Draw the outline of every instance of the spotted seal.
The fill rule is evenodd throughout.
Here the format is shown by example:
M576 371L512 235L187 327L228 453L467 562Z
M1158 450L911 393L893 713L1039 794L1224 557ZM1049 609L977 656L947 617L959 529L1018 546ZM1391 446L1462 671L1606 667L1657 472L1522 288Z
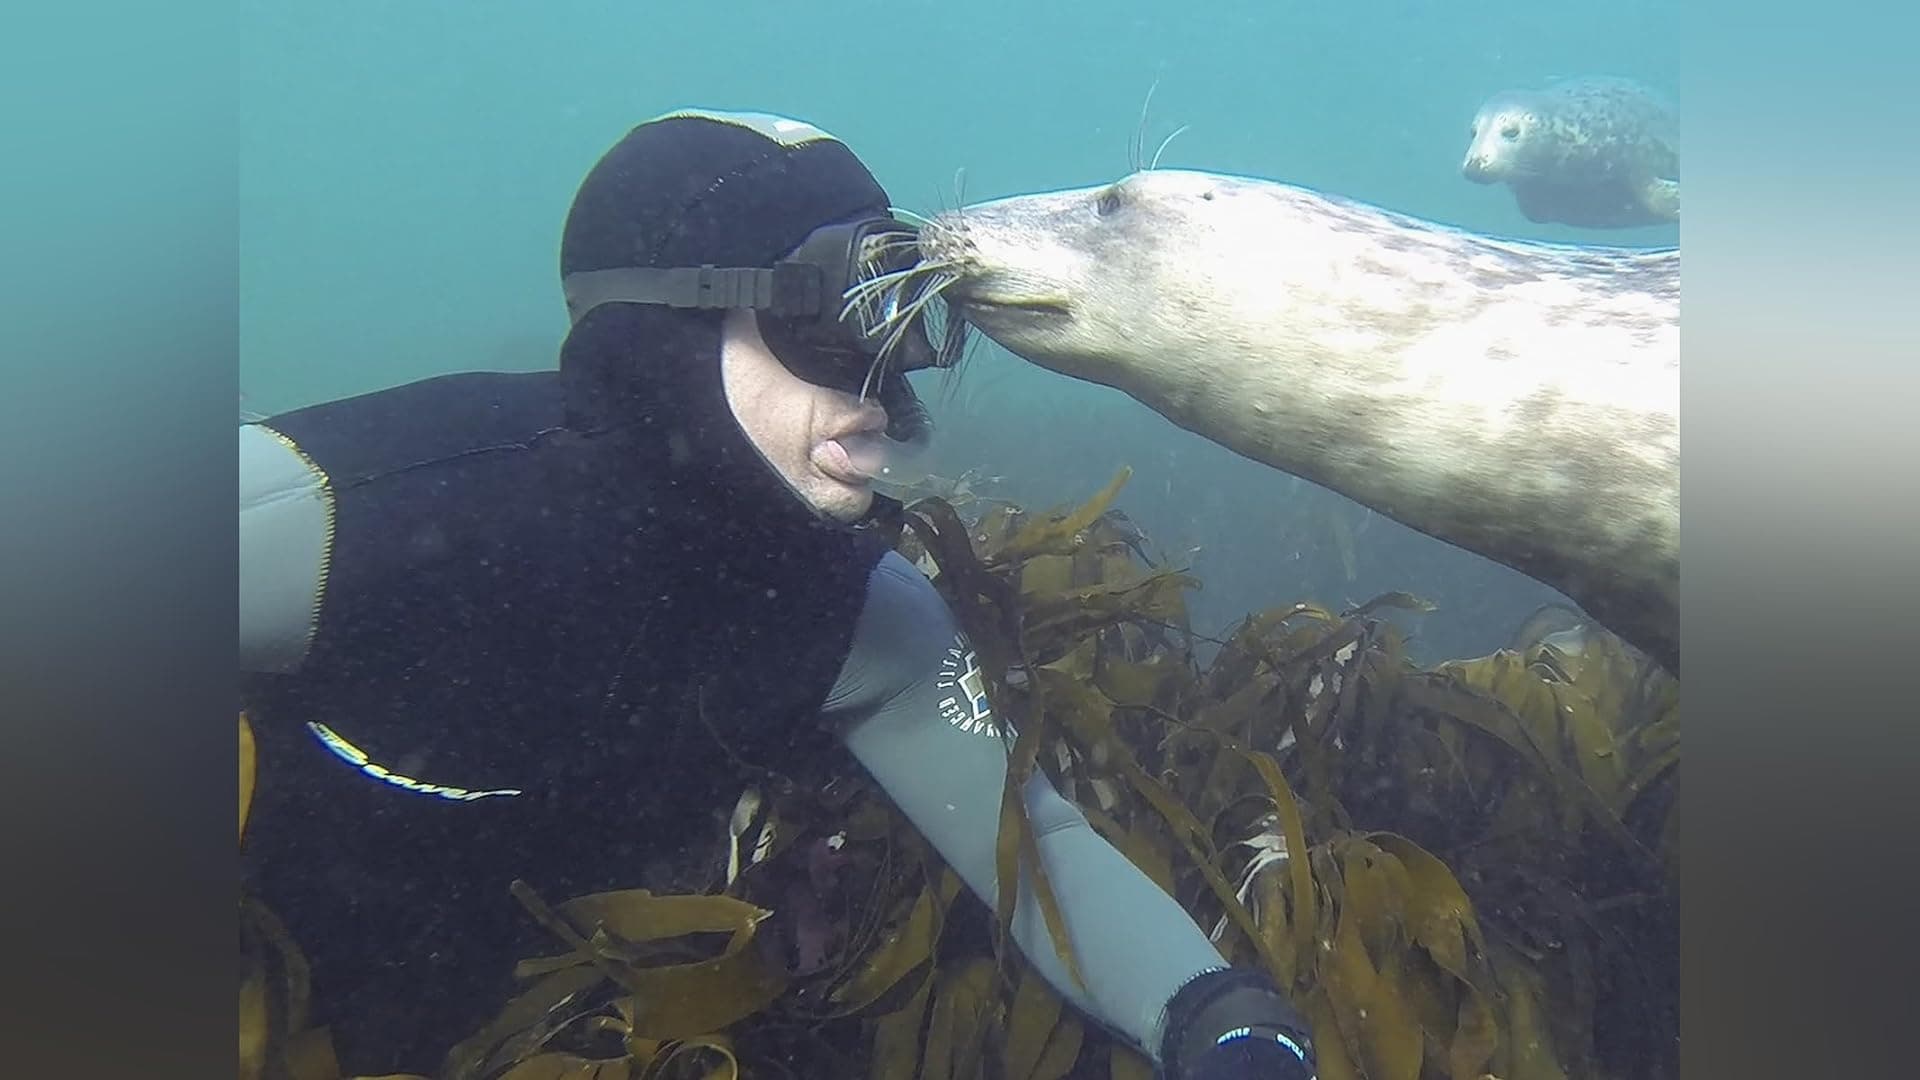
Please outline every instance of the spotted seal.
M1537 223L1557 223L1589 228L1620 228L1675 222L1679 216L1679 144L1677 112L1663 96L1633 80L1606 75L1562 80L1541 89L1506 89L1482 103L1470 127L1471 141L1460 167L1465 179L1482 184L1505 183L1523 215Z
M955 314L1016 354L1047 369L1121 390L1179 425L1253 459L1322 485L1422 532L1505 564L1562 591L1601 623L1678 672L1678 251L1518 242L1487 237L1267 179L1150 169L1098 187L1024 195L964 207L931 219L921 228L922 272Z

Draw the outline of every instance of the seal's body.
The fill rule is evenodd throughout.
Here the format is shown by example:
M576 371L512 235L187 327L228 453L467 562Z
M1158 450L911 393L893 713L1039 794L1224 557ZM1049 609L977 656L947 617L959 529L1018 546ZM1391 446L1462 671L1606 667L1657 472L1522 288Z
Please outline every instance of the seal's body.
M1593 228L1620 228L1677 222L1679 215L1679 139L1677 111L1663 96L1632 80L1601 76L1564 80L1542 89L1510 89L1494 95L1481 105L1470 127L1471 142L1460 167L1466 179L1483 184L1504 183L1514 195L1518 208L1530 221Z
M961 316L1009 350L1043 367L1122 390L1180 426L1261 462L1321 484L1421 531L1486 556L1561 590L1604 624L1677 672L1678 490L1678 251L1577 247L1490 239L1281 183L1198 172L1149 170L1102 187L1013 197L942 215L921 232L927 269L953 278L943 293Z

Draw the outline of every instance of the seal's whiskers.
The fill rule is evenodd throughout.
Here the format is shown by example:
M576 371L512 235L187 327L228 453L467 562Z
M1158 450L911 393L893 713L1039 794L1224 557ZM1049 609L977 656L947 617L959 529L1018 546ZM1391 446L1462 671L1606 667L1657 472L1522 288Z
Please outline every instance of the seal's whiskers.
M1143 162L1145 134L1147 126L1150 104L1158 83L1157 77L1150 86L1142 105L1135 132L1128 142L1128 156L1129 172L1140 172Z
M1157 168L1160 160L1167 146L1180 134L1187 130L1191 125L1182 125L1166 137L1162 142L1147 167L1147 172Z
M859 309L870 334L883 337L861 388L864 397L883 374L887 362L917 321L923 322L934 302L942 300L941 294L960 278L957 265L947 260L922 260L904 268L865 276L843 293L842 319ZM928 341L936 350L936 367L953 367L968 344L968 329L963 320L948 317L937 341Z

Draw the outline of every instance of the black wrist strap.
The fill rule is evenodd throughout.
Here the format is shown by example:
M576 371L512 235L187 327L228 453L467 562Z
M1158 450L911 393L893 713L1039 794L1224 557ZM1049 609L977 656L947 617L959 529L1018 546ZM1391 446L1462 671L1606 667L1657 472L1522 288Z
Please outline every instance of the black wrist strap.
M1198 976L1181 988L1167 1006L1161 1051L1162 1075L1169 1080L1188 1080L1193 1067L1220 1043L1239 1038L1268 1039L1298 1056L1311 1074L1315 1062L1307 1023L1264 974L1250 969L1221 969Z

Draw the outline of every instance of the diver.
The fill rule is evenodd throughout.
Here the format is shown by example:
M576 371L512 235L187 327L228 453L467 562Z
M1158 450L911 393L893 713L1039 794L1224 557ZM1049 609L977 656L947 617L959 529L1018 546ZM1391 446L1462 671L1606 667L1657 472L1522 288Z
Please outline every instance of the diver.
M980 898L995 897L995 844L1007 757L966 638L930 580L889 547L901 508L869 487L887 454L925 442L928 420L904 373L952 365L956 342L928 331L924 305L894 287L914 260L914 229L893 217L887 194L846 145L807 123L764 114L680 111L634 127L586 175L563 226L559 270L572 321L553 372L452 374L283 413L239 427L241 703L256 733L259 785L248 834L248 881L308 955L315 998L348 1072L425 1071L488 1017L476 991L509 984L507 948L529 922L507 889L515 877L556 898L637 885L637 869L750 775L838 742ZM1036 773L1025 797L1087 987L1067 975L1024 882L1013 917L1015 942L1067 1001L1138 1048L1166 1078L1312 1077L1309 1026L1264 974L1229 967L1192 919Z

